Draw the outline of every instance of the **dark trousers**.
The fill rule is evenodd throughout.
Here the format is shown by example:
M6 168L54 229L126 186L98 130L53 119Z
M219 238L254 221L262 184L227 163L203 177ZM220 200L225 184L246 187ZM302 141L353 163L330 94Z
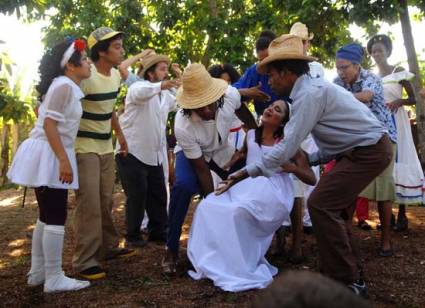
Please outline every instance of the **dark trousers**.
M50 188L46 186L42 186L34 189L37 201L39 208L39 220L44 223L48 225L65 225L66 220L67 216L67 205L68 189L60 189Z
M362 267L357 242L352 233L352 219L356 206L356 198L362 190L390 164L393 153L391 143L386 134L375 145L355 148L339 155L335 167L329 172L323 175L308 200L308 206L319 250L320 269L323 273L344 283L351 283L359 278Z
M149 238L153 240L165 240L166 236L167 222L167 194L165 184L163 169L161 165L157 166L153 166L145 164L130 154L125 157L116 154L116 160L123 188L127 197L126 202L126 239L130 241L141 239L141 232L140 230L144 215L145 208L149 219L148 228L149 234Z

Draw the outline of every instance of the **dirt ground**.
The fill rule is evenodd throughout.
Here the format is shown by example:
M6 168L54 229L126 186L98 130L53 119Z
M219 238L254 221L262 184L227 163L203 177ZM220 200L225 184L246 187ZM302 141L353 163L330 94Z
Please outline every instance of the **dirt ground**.
M108 261L104 266L107 271L107 279L93 283L90 288L77 292L72 292L49 295L43 294L42 287L31 288L27 286L25 276L30 266L31 236L38 212L33 192L29 190L25 207L22 209L22 190L9 189L0 192L0 306L17 307L41 306L46 307L71 307L75 306L96 307L109 307L113 306L130 307L248 307L261 292L257 290L238 293L224 292L217 288L208 280L194 281L185 273L191 267L183 250L181 254L181 260L178 277L170 278L162 276L160 266L164 246L150 243L138 252L137 256L126 259ZM393 233L393 242L396 256L389 258L378 258L376 252L379 242L379 233L375 228L371 231L357 231L365 262L365 270L371 298L375 307L425 307L423 299L425 280L425 207L412 207L407 210L411 229L408 234ZM317 249L313 235L304 238L303 250L308 260L299 265L292 265L282 257L272 257L268 260L280 269L280 275L284 275L284 271L290 269L317 270ZM75 198L71 195L67 222L63 265L65 273L72 275L71 261L74 242L71 225ZM124 199L123 194L118 187L115 196L114 218L120 232L124 233ZM192 206L184 228L182 239L185 246L193 211L196 206ZM372 205L371 222L374 227L377 222L376 208Z

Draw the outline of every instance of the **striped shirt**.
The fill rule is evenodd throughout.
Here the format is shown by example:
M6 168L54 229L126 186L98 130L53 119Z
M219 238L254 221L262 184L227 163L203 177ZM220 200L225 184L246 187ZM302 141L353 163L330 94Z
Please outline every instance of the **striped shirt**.
M75 148L77 153L90 153L105 154L113 152L113 148L111 134L111 117L119 90L121 78L118 70L112 68L110 77L103 75L97 72L95 65L91 66L91 77L81 82L81 87L85 96L82 100L83 113L76 141Z

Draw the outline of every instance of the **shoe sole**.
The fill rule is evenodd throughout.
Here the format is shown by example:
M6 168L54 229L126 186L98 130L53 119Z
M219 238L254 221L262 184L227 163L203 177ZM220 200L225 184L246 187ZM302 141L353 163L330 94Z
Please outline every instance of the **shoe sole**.
M88 280L98 280L102 279L106 277L106 273L104 272L100 273L94 274L84 274L80 273L77 275Z

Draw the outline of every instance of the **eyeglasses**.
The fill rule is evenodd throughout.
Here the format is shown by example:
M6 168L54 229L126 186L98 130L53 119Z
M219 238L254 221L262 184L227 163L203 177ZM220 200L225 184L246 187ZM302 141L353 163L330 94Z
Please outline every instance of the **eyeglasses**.
M345 65L341 65L336 67L337 71L346 71L349 67L353 65L354 64L349 64Z

